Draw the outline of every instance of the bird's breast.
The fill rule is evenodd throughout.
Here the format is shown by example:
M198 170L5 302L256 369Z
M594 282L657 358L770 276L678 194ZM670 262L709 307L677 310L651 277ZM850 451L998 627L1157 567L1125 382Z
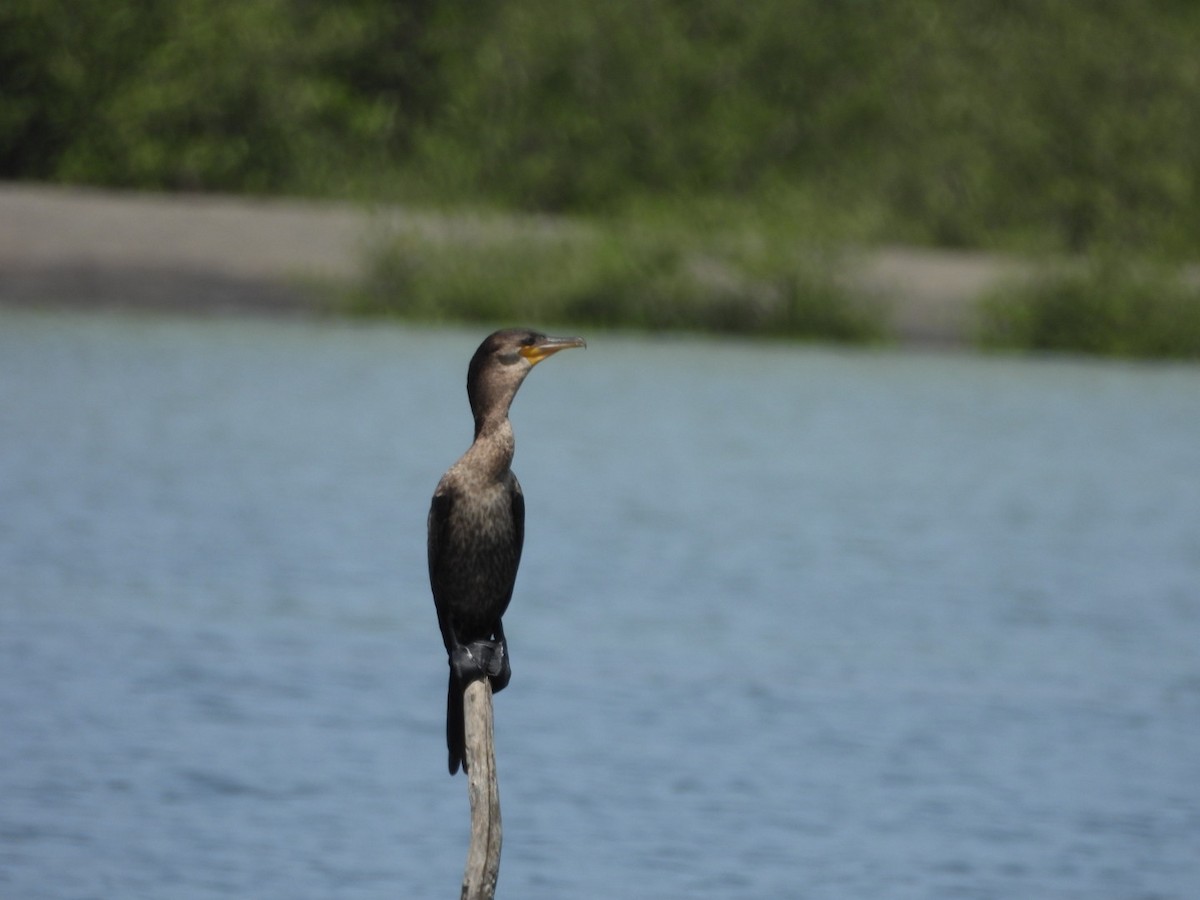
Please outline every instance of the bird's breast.
M454 619L460 634L489 629L503 613L511 597L521 553L521 538L513 510L514 494L517 489L513 478L509 483L494 483L459 485L440 539L433 575L435 596Z

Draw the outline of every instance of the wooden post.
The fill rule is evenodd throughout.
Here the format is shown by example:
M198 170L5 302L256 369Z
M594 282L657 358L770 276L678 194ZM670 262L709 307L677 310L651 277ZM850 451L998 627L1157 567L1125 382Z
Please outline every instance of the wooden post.
M498 879L502 837L500 810L494 751L492 688L487 678L470 682L465 690L464 705L466 759L468 770L468 788L471 816L471 835L460 900L493 900Z

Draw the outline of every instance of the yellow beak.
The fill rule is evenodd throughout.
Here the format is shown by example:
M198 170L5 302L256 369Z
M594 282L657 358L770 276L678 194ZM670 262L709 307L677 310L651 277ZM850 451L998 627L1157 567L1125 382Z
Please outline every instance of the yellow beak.
M565 349L586 347L586 342L580 337L547 337L534 344L522 347L519 352L533 365L558 352Z

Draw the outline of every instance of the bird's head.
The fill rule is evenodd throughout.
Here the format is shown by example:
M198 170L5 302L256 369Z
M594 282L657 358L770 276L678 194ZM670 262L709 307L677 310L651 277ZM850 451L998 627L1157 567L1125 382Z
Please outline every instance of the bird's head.
M467 391L478 429L483 420L490 415L506 415L513 398L527 374L536 364L561 350L586 346L585 340L577 337L551 337L533 330L516 328L496 331L485 339L474 354L468 370Z

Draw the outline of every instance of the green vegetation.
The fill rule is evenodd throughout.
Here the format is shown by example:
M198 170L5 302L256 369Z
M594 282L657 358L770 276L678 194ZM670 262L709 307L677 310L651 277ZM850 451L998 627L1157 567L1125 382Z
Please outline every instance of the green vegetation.
M412 0L349 0L336 4L288 0L8 0L0 7L0 177L51 179L123 186L351 195L440 203L485 202L523 209L591 214L619 210L644 198L723 197L754 203L785 185L819 201L813 213L854 211L855 237L963 246L1081 252L1099 243L1178 259L1200 243L1200 5L1184 0L1116 0L1098 5L1040 0L979 4L934 0L770 0L741 4L712 0Z
M496 241L466 257L401 241L377 275L420 292L406 308L444 317L450 297L465 315L479 315L483 284L596 321L808 333L806 304L844 310L826 264L780 250L792 246L886 242L1179 263L1193 261L1200 233L1200 4L1185 0L953 2L949 0L765 0L737 4L721 0L358 0L8 0L0 6L0 176L132 187L337 196L453 209L486 207L587 218L593 237L574 243ZM724 232L688 221L696 206L726 211ZM769 251L753 251L736 236L748 220ZM468 288L466 268L488 273ZM566 297L539 299L557 284ZM789 217L771 210L796 201Z
M532 321L656 330L685 330L854 341L878 340L884 334L882 311L839 285L833 256L796 247L791 239L780 241L779 232L714 230L642 219L544 224L527 228L463 225L449 233L429 234L415 228L391 236L372 257L371 275L353 303L357 312L414 319L495 322L515 314Z
M1176 271L1150 266L1135 267L1097 259L1081 266L1057 267L1022 285L1009 286L984 301L980 341L984 346L1000 349L1025 349L1135 358L1172 358L1200 360L1200 282L1185 279Z
M378 171L401 161L406 137L423 110L419 100L428 67L415 27L427 4L356 0L327 4L288 0L4 0L0 12L0 177L50 180L142 188L326 194L347 192L360 170Z

